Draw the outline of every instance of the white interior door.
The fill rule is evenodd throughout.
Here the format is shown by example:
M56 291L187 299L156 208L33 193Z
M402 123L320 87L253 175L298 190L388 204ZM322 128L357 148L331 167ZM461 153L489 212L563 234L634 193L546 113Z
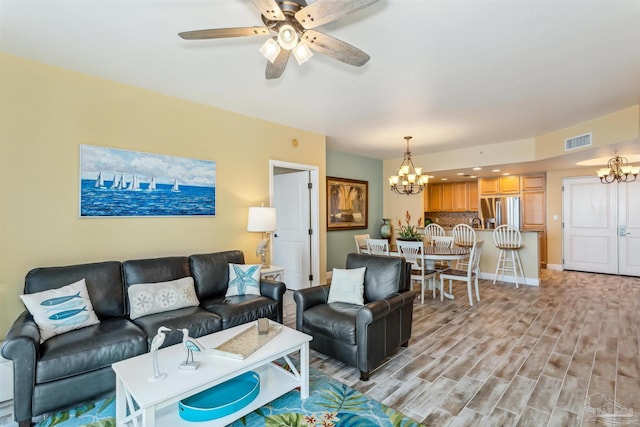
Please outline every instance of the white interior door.
M603 185L597 177L585 177L581 178L564 178L563 207L563 261L564 269L614 274L618 274L617 202L617 188L616 184Z
M640 276L640 235L640 181L617 184L618 188L618 210L619 214L618 231L619 273L625 275Z
M288 289L299 289L308 287L310 283L309 277L311 273L311 237L309 231L311 229L309 175L309 171L298 171L273 176L273 197L272 206L276 207L277 215L277 229L273 236L273 264L284 267L285 269L283 282L287 285Z

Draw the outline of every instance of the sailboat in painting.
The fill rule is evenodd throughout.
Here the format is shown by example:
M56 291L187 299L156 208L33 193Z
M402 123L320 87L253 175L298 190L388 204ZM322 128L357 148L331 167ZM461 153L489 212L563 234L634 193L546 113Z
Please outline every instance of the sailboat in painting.
M134 174L132 177L132 179L129 184L129 186L125 189L134 191L136 190L140 190L140 184L138 175Z
M175 179L171 190L173 192L178 192L180 191L179 186L177 180L178 179Z
M155 190L156 190L156 182L155 177L152 177L149 185L148 190L152 191Z
M95 182L94 187L97 188L106 188L104 184L104 180L102 174L102 172L99 172L99 174Z

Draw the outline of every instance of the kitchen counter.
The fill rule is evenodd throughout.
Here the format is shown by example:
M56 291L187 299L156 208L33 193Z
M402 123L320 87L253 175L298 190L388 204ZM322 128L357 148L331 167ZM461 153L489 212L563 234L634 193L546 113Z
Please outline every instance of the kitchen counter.
M538 230L520 230L521 234L523 247L519 251L525 275L527 285L539 286L540 272L539 247ZM499 251L495 246L493 239L493 233L494 229L475 229L477 240L484 241L483 251L480 262L480 278L493 281L495 273ZM515 283L513 276L505 276L505 282ZM451 231L453 227L444 227L446 235L451 235ZM523 279L519 278L519 282Z

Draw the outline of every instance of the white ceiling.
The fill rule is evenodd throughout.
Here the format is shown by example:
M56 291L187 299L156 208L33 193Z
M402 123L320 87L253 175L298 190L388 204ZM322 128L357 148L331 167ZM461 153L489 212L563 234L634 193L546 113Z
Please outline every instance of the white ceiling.
M250 0L0 0L0 51L325 135L329 148L381 159L400 157L405 145L403 136L411 134L413 155L529 138L640 103L640 0L464 0L385 0L317 29L366 51L372 60L359 69L318 54L300 67L292 57L281 79L269 82L263 77L266 60L258 51L265 37L188 41L178 38L178 32L200 29L262 25L259 13Z

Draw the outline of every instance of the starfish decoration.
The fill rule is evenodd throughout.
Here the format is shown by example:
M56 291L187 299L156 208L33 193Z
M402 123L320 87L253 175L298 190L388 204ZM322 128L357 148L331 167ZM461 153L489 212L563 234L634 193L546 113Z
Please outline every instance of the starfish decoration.
M257 282L252 276L256 270L261 266L255 265L250 267L245 271L239 266L234 265L233 267L236 275L236 278L229 282L229 286L237 286L240 295L244 295L248 286L252 286L256 287Z

